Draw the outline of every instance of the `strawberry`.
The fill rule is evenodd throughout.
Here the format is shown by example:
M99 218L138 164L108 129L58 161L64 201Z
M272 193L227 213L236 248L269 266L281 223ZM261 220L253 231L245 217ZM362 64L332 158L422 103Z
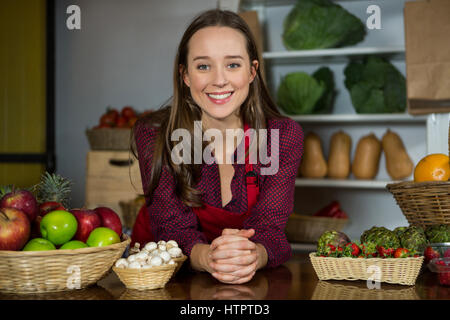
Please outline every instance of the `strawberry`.
M449 249L445 249L447 250L444 252L444 257L450 257L450 248Z
M394 258L405 258L409 256L409 250L408 250L405 248L397 248L394 253Z
M358 257L360 254L361 250L357 244L353 242L350 242L345 245L343 256L350 257Z
M432 248L431 246L427 246L424 253L425 259L425 263L427 263L433 259L435 258L439 258L440 257L440 253Z
M377 250L379 257L386 258L392 257L394 255L395 249L391 248L385 248L382 246L377 246Z

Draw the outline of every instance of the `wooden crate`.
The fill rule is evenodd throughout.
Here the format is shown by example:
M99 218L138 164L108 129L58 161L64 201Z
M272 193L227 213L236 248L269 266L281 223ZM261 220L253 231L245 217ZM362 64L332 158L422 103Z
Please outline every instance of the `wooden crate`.
M139 194L143 194L142 187L141 178L138 161L127 151L89 151L87 155L87 160L85 206L92 209L96 207L103 206L109 207L118 213L123 221L122 211L119 202L132 200L136 198Z

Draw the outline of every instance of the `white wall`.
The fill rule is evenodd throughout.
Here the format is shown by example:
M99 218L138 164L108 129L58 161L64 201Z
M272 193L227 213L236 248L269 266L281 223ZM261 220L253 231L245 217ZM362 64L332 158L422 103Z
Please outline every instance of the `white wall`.
M176 48L184 30L193 17L202 11L216 7L216 0L191 0L187 1L171 0L160 1L156 0L57 0L56 5L56 108L56 140L57 172L74 181L71 207L81 207L84 203L86 157L89 147L84 131L96 124L108 105L118 108L131 104L138 110L155 109L171 96L172 87L171 82L173 63L176 52ZM67 7L74 4L81 8L81 30L67 30L66 19L70 16L66 12Z

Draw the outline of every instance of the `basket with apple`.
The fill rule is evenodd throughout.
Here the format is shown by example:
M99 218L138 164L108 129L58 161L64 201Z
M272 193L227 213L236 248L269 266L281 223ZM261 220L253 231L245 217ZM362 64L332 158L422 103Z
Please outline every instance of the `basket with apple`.
M71 181L55 174L44 173L39 183L30 190L17 190L13 187L7 186L0 188L0 261L0 292L20 294L54 292L85 288L95 283L107 275L115 261L122 256L130 242L129 238L123 233L119 216L111 209L104 207L92 209L68 209Z

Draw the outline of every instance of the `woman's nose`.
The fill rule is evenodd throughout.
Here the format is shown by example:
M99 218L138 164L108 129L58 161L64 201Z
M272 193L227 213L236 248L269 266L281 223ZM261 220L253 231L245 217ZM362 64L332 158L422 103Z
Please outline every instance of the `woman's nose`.
M221 87L225 86L228 82L225 70L222 68L216 68L214 73L213 84L214 85L218 87Z

